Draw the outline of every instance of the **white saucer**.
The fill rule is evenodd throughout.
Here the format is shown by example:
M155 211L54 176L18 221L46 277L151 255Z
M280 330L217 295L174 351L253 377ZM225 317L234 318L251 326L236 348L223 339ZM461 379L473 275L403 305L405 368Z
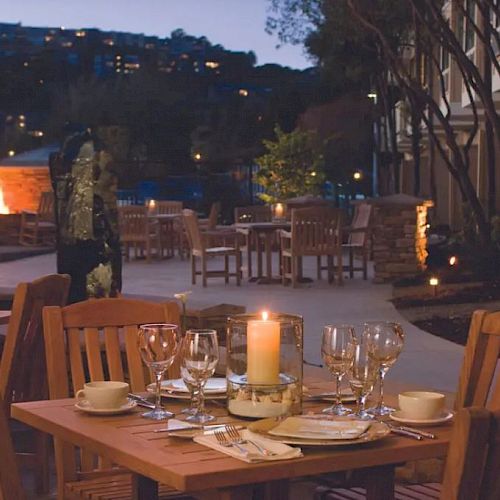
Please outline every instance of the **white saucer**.
M447 422L453 418L454 414L453 412L448 410L444 410L439 416L431 419L417 419L406 417L401 410L397 410L389 415L391 419L400 423L407 424L424 426L428 426L435 425Z
M133 400L129 399L125 404L118 408L106 409L99 409L93 408L87 400L81 400L75 403L75 407L80 410L86 413L97 415L111 415L120 414L128 412L137 406L137 402Z

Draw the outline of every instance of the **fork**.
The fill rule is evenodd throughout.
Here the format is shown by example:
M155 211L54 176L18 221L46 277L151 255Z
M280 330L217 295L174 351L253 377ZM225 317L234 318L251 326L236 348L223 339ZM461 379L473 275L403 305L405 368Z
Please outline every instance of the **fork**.
M248 456L248 451L237 443L229 440L226 436L223 430L216 430L215 429L214 434L219 444L224 447L236 447L244 456Z
M253 445L262 455L267 456L275 456L276 453L263 447L254 441L248 439L244 439L238 429L234 425L230 424L226 424L226 430L229 437L231 443L238 444L245 444L249 443Z

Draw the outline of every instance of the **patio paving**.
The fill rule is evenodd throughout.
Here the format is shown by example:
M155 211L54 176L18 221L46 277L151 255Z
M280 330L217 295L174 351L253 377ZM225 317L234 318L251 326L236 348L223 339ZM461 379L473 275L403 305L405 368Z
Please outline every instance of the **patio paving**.
M321 364L320 345L322 326L329 323L349 323L360 325L363 321L379 319L397 321L402 324L406 335L405 347L397 363L386 378L444 391L455 391L463 353L463 347L424 332L405 320L389 301L392 288L388 285L375 285L358 277L345 280L344 286L329 286L325 280L313 282L296 289L279 285L260 285L244 280L240 288L232 281L226 286L222 279L210 279L206 289L201 284L191 285L189 262L176 258L147 264L143 261L133 261L124 264L123 277L123 293L167 298L180 291L192 290L189 301L192 306L205 306L226 303L246 306L248 312L266 309L303 315L305 323L304 356L307 361ZM29 281L56 270L55 253L0 264L0 287L13 289L19 281ZM315 277L315 260L304 259L305 276ZM209 266L215 266L217 262L210 262Z

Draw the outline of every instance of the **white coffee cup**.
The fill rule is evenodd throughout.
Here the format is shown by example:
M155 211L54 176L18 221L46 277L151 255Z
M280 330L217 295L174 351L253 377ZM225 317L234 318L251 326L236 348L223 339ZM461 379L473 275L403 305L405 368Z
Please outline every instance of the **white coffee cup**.
M399 394L399 406L405 417L420 420L436 418L443 412L445 401L445 395L437 392L419 391L407 391Z
M129 392L129 384L124 382L114 381L97 381L97 382L84 383L84 389L79 390L76 394L76 398L79 400L87 400L90 405L91 406L96 409L114 409L119 408L125 404L127 400L127 396Z

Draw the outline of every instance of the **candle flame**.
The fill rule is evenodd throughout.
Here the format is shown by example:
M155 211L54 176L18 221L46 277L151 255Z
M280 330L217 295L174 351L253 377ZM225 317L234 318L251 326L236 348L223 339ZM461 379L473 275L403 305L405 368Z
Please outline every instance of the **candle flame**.
M0 188L0 214L8 214L10 213L9 208L5 203L4 200L3 191L1 185Z
M429 284L432 286L437 286L439 283L439 279L436 277L431 277L429 280Z
M267 321L269 316L268 312L267 311L263 311L261 315L263 321Z

